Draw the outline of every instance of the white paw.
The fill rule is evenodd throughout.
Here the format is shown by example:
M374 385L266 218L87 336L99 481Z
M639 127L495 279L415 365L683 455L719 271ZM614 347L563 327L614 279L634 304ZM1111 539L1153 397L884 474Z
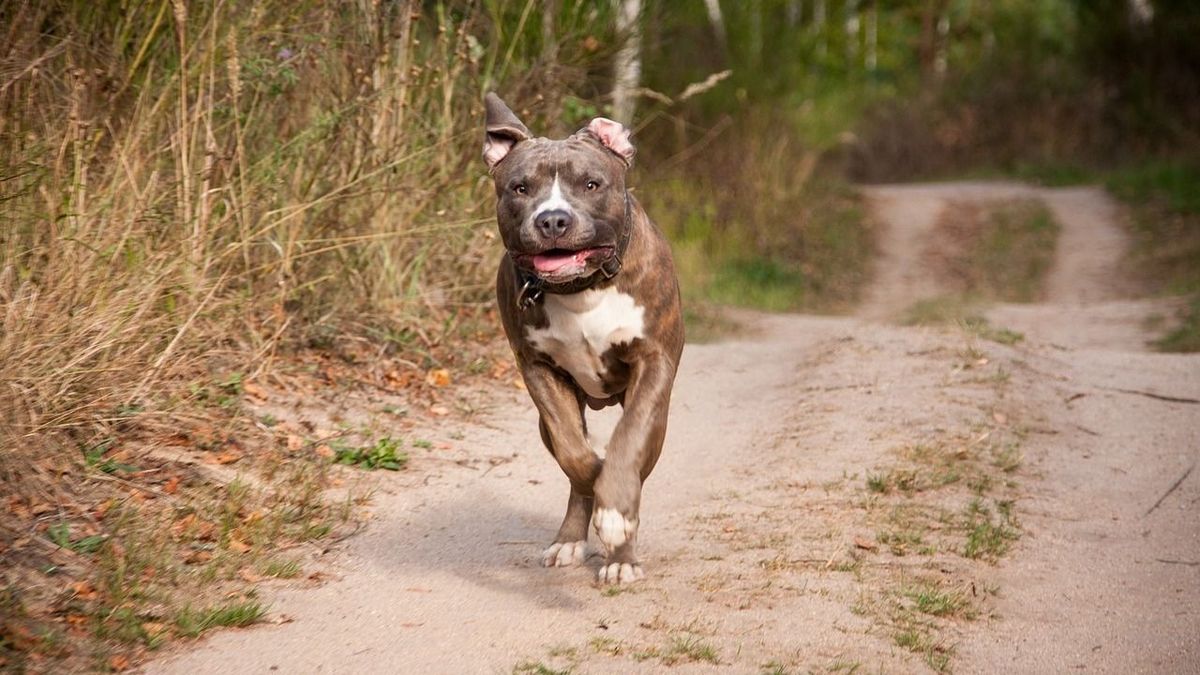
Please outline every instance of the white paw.
M645 574L640 565L625 563L612 563L599 567L597 578L598 582L604 584L621 584L630 583L644 579Z
M607 508L598 508L593 515L592 525L605 549L610 553L633 538L636 532L638 521L626 519L618 510Z
M542 564L546 567L563 567L574 566L582 564L585 558L586 541L581 541L557 543L557 542L546 548L542 554Z

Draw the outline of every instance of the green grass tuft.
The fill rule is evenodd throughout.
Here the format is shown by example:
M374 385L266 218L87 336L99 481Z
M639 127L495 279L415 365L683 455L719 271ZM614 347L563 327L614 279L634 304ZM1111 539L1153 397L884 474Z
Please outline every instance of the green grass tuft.
M265 613L266 609L259 601L245 600L198 610L186 607L179 611L175 618L176 627L181 635L189 637L196 637L208 630L219 627L244 627L257 622Z

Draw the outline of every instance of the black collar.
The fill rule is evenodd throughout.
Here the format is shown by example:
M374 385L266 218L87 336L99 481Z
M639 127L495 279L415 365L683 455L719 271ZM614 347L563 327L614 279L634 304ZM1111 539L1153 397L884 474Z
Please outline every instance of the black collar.
M625 198L625 213L624 232L612 255L600 265L599 269L590 275L561 283L548 283L538 276L513 263L519 287L516 302L518 310L527 310L543 301L544 293L565 294L577 293L590 288L603 281L612 279L619 273L623 265L623 257L629 245L634 225L631 221L631 199L627 192Z

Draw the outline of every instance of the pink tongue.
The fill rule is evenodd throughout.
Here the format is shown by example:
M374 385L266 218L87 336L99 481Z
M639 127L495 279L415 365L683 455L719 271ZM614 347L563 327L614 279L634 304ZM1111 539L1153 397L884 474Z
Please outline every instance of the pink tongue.
M556 272L572 264L581 265L586 255L584 251L577 252L567 252L559 254L540 254L532 256L532 261L535 269L540 272Z

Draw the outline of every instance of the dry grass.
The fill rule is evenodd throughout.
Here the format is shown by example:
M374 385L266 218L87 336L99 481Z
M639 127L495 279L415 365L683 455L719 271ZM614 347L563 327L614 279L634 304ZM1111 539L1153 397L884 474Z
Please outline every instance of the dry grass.
M478 262L492 254L480 190L461 178L474 170L478 95L490 54L469 36L468 27L481 17L422 16L420 3L325 6L321 4L192 5L164 0L126 9L70 3L16 3L5 10L8 51L0 68L3 224L0 242L0 368L7 376L0 397L7 453L53 438L72 446L88 431L118 423L129 411L167 408L173 391L161 387L181 374L204 370L214 355L260 369L283 340L309 336L325 324L350 323L343 331L386 325L391 334L428 342L460 311L483 298L484 279Z
M527 68L544 57L540 23L527 21L529 2L441 5L411 1L206 3L160 0L130 4L17 0L0 9L0 341L0 667L47 663L120 670L169 637L257 619L263 609L252 596L229 606L208 597L189 614L175 602L176 593L207 587L240 592L260 577L296 577L304 571L295 557L269 559L280 547L328 537L356 504L327 505L329 460L306 447L284 461L273 425L250 419L240 405L248 383L265 382L299 346L326 350L314 366L331 383L342 368L382 363L374 375L398 387L470 356L446 343L480 338L498 246L493 242L490 191L478 158L482 92L500 86L535 124L552 83L522 73L550 73L559 88L578 75L569 68ZM202 460L250 471L248 484L229 484L158 453L173 444L201 451ZM576 32L606 16L563 15L558 63L578 63ZM372 446L358 464L399 469L404 456L390 447Z
M0 483L34 500L64 489L53 473L83 470L83 450L136 428L172 429L206 416L213 401L270 369L282 347L327 347L366 336L375 359L391 355L419 374L439 363L435 354L447 340L476 337L488 307L495 249L488 185L478 158L482 90L509 82L515 103L532 101L551 84L522 79L523 66L543 57L539 26L519 21L512 3L447 9L418 2L189 3L160 0L128 6L64 1L7 3L0 11L5 50L0 56L0 342ZM560 63L576 59L574 33L606 18L579 15L562 17ZM574 75L566 67L552 68L560 88Z

